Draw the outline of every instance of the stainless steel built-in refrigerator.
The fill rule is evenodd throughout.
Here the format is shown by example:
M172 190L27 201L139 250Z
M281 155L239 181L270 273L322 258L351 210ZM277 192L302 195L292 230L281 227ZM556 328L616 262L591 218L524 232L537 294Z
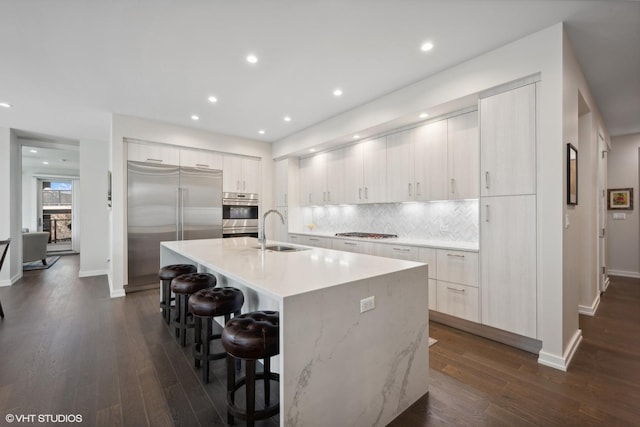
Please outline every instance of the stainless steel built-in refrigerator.
M127 292L152 288L159 285L158 274L160 260L160 242L165 241L218 238L222 238L222 171L128 161L127 231L128 239L128 273Z

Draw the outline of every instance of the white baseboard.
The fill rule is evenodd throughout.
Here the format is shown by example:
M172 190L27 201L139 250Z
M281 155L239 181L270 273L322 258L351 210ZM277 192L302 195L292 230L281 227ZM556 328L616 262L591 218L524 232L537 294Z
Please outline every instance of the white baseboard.
M79 277L90 277L102 275L108 275L108 270L104 269L106 270L83 270L79 271Z
M6 287L11 286L14 284L23 277L23 275L22 271L20 271L12 277L10 279L0 280L0 287Z
M581 330L578 329L572 338L572 339L562 357L558 356L542 351L540 351L539 356L538 363L566 372L570 363L582 340Z
M607 272L609 275L633 278L640 278L640 272L627 271L621 270L617 270L609 269Z
M581 305L578 306L579 310L579 314L587 315L590 316L594 316L596 312L600 302L600 293L598 292L591 306L587 306Z
M0 280L0 287L7 287L12 285L12 281L7 279L8 280Z
M107 278L109 286L110 292L110 297L113 298L125 297L125 293L124 289L120 289L114 290L112 281L111 276L110 274L107 274Z

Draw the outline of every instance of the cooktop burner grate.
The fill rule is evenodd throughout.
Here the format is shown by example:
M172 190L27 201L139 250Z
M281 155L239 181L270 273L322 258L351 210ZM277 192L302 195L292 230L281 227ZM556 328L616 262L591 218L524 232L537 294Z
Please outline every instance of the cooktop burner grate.
M370 233L364 232L347 232L343 233L336 233L335 236L349 237L353 237L373 239L378 239L395 238L399 237L395 234Z

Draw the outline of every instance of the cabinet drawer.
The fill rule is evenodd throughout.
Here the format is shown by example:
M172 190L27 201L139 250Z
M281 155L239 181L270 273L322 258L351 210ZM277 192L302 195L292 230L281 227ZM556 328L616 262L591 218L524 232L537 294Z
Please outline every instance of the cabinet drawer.
M292 243L301 245L305 245L303 236L294 234L289 234L289 242Z
M373 254L373 244L369 242L362 242L345 240L337 239L333 239L332 246L333 249L364 254Z
M331 238L323 237L318 237L306 236L306 243L307 245L321 248L332 248Z
M412 247L411 246L393 245L378 243L374 243L374 250L373 254L375 255L392 258L413 261L418 261L419 256L418 252L418 248Z
M437 311L450 315L465 319L470 321L479 322L478 288L467 286L455 283L446 282L438 280L437 284L436 303Z
M430 279L437 279L437 253L436 249L432 248L428 248L420 247L418 255L418 262L427 263L429 266L429 275L428 273Z
M473 252L457 251L445 250L437 249L437 279L444 281L478 287L478 254Z

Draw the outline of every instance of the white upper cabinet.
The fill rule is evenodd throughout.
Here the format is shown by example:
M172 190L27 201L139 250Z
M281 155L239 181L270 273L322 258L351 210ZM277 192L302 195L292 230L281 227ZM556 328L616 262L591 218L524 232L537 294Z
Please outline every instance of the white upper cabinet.
M310 157L301 159L300 164L301 188L301 201L303 205L322 205L326 202L327 192L327 153L323 153Z
M349 146L344 148L343 158L344 166L344 203L351 204L364 203L363 184L363 163L362 156L363 145L361 143Z
M415 169L414 148L414 134L413 130L407 130L393 134L387 136L387 188L389 200L397 202L410 201L415 199L416 184L414 178Z
M225 155L223 165L223 191L228 192L255 193L260 193L260 160L246 157L230 155Z
M363 187L364 203L381 203L387 201L386 193L387 175L387 170L386 163L387 159L386 152L386 137L366 141L360 144L363 146L362 154L363 152Z
M481 99L480 104L481 162L481 196L494 196L528 194L535 194L536 160L536 148L535 144L536 136L536 95L535 84L531 84L519 88Z
M448 199L448 190L447 183L448 179L447 164L447 120L442 120L419 127L415 129L415 184L416 200L444 200Z
M448 193L449 199L475 199L479 197L480 175L479 171L480 165L480 149L478 127L478 113L476 111L453 117L448 119Z
M329 204L339 204L344 203L345 181L345 149L339 149L327 153L326 164L327 162L326 175L327 188L326 203Z
M188 149L180 149L180 166L193 167L203 169L223 170L223 157L220 153L202 150Z
M275 206L288 206L288 165L289 159L282 159L284 160L274 161L275 187Z
M133 161L179 166L180 150L178 147L161 144L146 144L131 142L127 142L127 159Z

